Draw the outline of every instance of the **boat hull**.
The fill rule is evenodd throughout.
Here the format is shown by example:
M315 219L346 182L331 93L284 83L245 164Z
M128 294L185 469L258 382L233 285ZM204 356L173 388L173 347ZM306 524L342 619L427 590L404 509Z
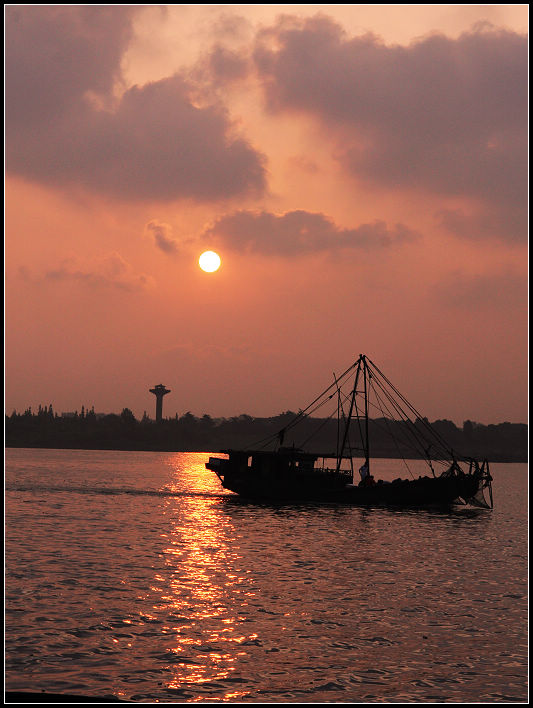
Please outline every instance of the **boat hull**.
M357 486L334 479L322 478L318 475L310 475L306 478L301 476L296 479L261 479L249 474L232 473L230 469L225 470L215 469L224 487L244 498L257 501L271 501L292 503L309 502L337 503L360 506L395 506L399 507L448 506L457 501L464 503L475 496L479 488L479 481L474 475L464 474L445 477L423 477L413 480L397 480L391 483L379 481L371 486Z

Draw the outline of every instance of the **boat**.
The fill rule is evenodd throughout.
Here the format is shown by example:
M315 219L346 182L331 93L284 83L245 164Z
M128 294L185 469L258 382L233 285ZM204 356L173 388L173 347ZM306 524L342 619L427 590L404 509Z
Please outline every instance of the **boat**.
M209 457L206 468L216 473L223 487L246 499L260 501L341 503L362 506L420 507L465 504L493 509L492 482L488 461L461 456L452 449L437 428L421 416L367 355L361 354L355 362L329 386L304 409L297 413L279 430L267 438L246 449L228 449L219 451L226 457ZM395 456L402 460L410 476L389 481L375 478L373 473L372 432L391 433L396 451ZM326 422L336 420L335 450L321 451L309 448L310 438L303 444L296 444L298 426L307 420L306 432L314 420L322 429ZM414 459L426 462L427 474L415 476L408 464ZM332 412L325 418L313 418L313 414L328 405ZM286 443L289 436L293 438L292 445Z

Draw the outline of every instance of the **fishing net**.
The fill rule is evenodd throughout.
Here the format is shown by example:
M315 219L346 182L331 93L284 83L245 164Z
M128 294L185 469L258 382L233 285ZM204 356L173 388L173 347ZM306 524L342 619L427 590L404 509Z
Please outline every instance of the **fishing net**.
M474 496L467 500L470 505L482 508L491 509L492 505L488 502L485 496L485 486L480 486L477 492Z
M492 478L488 470L488 464L487 469L483 474L479 482L478 488L475 494L465 501L473 506L481 508L492 509L493 507L492 485L491 484Z

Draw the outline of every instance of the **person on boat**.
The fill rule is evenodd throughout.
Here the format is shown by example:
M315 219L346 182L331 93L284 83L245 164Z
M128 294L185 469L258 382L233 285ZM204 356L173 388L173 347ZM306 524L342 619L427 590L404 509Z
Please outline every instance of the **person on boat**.
M359 472L361 477L361 482L360 480L359 486L369 486L374 485L375 481L373 477L369 472L369 465L367 459L364 464L359 468Z

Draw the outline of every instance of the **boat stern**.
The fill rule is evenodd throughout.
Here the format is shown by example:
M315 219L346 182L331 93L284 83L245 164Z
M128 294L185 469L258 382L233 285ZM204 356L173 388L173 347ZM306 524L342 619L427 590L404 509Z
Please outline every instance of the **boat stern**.
M209 470L215 472L221 481L223 482L224 470L224 463L228 461L223 458L213 457L209 457L208 462L205 463L205 468Z

